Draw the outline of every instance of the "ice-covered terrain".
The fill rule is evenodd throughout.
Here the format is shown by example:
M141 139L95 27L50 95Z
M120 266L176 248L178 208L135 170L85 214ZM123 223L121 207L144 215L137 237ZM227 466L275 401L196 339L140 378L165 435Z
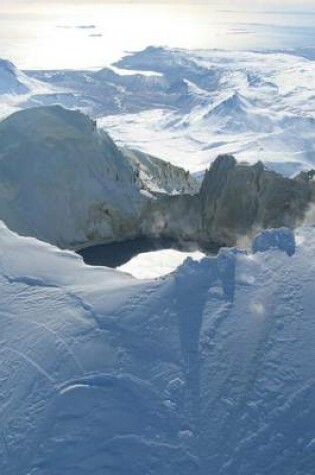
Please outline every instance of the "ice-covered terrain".
M125 70L105 68L99 71L30 71L22 74L9 63L3 62L0 68L0 83L2 91L0 113L3 117L17 108L59 104L69 108L77 108L97 118L100 125L106 128L120 144L126 145L160 157L192 171L204 170L219 153L232 153L240 160L254 161L261 160L288 176L299 170L314 165L315 107L314 101L315 77L314 59L309 55L303 56L303 52L254 52L213 50L191 51L176 49L150 47L142 51L125 57L117 65Z
M0 470L2 475L76 475L80 474L169 475L207 474L244 475L312 475L315 461L314 442L315 409L314 390L314 268L315 236L314 228L297 230L295 252L290 258L286 252L287 246L294 250L289 233L282 231L256 242L255 254L223 249L218 257L197 261L187 260L176 272L158 280L137 280L117 271L85 266L78 256L32 239L16 236L2 224L0 231L1 338L0 393Z
M128 75L117 69L106 68L99 71L33 71L26 74L54 88L49 94L35 93L27 98L21 98L19 107L27 107L45 104L61 104L67 107L80 109L92 115L121 143L161 157L192 171L202 171L220 153L233 153L238 159L255 162L259 159L286 175L290 175L302 168L308 168L314 164L314 147L315 125L314 111L315 67L312 55L297 51L280 52L204 50L196 51L155 47L150 47L142 51L126 56L117 65L125 70L130 70ZM141 74L137 71L151 71L150 75Z

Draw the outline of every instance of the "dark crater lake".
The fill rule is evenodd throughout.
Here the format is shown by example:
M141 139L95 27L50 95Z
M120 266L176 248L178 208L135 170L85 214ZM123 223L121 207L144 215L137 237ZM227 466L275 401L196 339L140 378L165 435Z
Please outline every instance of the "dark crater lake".
M82 249L77 251L78 254L82 256L85 263L92 266L104 266L114 268L121 266L129 261L138 254L143 253L167 249L175 249L179 251L188 252L199 250L201 250L197 244L184 242L180 242L171 238L154 238L142 237L131 240L96 245ZM216 248L206 250L208 254L214 254L219 250Z

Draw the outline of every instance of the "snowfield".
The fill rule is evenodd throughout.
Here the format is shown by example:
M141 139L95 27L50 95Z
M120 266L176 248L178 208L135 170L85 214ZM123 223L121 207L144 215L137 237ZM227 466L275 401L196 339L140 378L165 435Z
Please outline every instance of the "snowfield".
M0 471L2 475L51 475L106 474L151 475L221 474L312 475L315 461L314 440L315 412L314 385L314 277L315 228L297 229L295 253L290 257L278 248L290 239L288 233L269 234L267 252L259 252L266 240L255 245L255 254L223 249L217 257L196 261L188 260L172 274L155 280L137 280L121 272L85 266L80 257L30 238L18 237L1 224L0 233L1 336L0 395Z

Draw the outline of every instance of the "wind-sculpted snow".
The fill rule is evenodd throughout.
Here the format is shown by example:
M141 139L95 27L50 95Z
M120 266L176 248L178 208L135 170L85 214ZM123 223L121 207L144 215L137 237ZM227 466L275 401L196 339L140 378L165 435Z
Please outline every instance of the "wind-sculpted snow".
M188 260L176 272L158 280L139 281L117 271L85 266L78 256L32 239L20 237L0 226L0 327L1 331L0 400L0 470L2 475L77 475L82 473L141 475L235 474L302 475L311 474L314 466L314 344L313 299L315 235L313 227L296 231L296 253L290 257L279 249L255 254L225 249L215 258L206 258L199 262Z
M107 68L100 71L55 71L31 72L30 75L56 89L48 94L38 94L21 101L20 107L37 106L41 104L61 104L67 107L77 107L98 118L100 123L122 144L168 159L174 164L196 171L207 168L218 154L233 153L238 160L262 161L287 176L303 168L308 168L314 164L315 109L314 98L314 61L310 55L303 55L302 51L256 52L210 50L195 51L150 47L142 51L127 56L118 63L118 67L131 70L129 75ZM152 72L156 74L143 75L137 71Z

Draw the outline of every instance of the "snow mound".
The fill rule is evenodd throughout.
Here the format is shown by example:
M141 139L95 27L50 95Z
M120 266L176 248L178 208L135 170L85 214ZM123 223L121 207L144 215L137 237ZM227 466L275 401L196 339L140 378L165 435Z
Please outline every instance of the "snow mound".
M262 231L259 235L254 238L252 245L252 249L253 253L261 252L265 252L274 249L281 250L291 256L295 253L296 246L294 232L287 228L281 228L279 229L273 229Z

